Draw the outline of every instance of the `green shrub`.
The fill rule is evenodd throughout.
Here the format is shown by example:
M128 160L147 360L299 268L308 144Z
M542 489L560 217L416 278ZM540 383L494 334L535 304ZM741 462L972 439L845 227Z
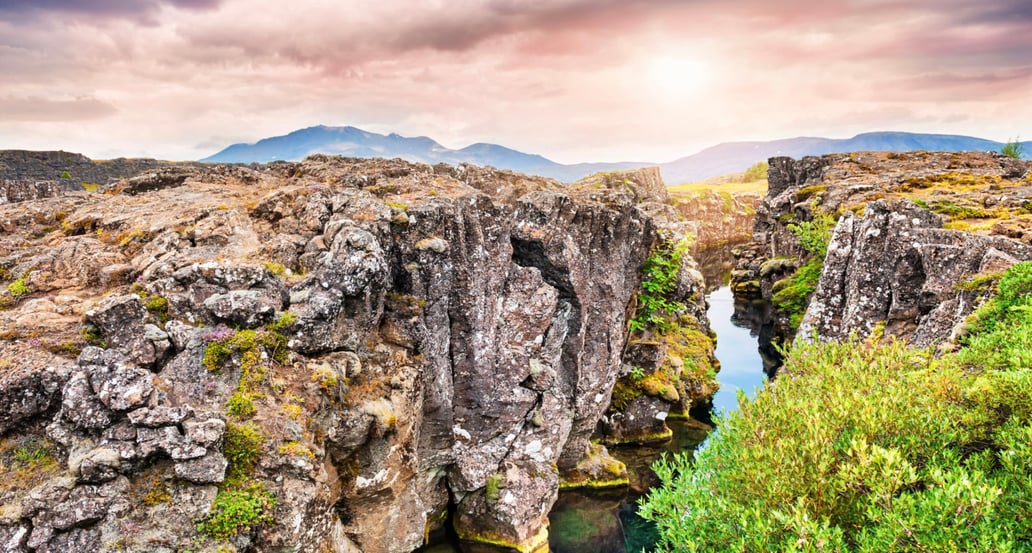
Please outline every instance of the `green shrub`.
M741 395L740 409L720 421L720 430L696 456L694 466L685 455L661 460L655 468L664 484L648 497L640 512L660 527L662 551L937 551L1032 551L1032 517L1028 517L1032 486L1032 362L1028 355L1032 333L1032 263L1021 263L1002 275L996 298L979 310L961 350L936 360L927 350L908 349L898 342L874 347L852 339L841 343L797 344L787 357L781 377L751 401Z
M749 167L743 175L742 182L749 182L767 179L767 175L769 166L767 161L761 161Z
M1019 141L1019 137L1014 139L1010 140L1001 148L1001 153L1006 156L1016 159L1021 159L1024 152L1023 146Z
M7 288L8 292L12 298L18 298L30 292L30 289L26 282L26 277L22 277L10 283Z
M250 417L257 413L257 409L254 404L251 394L238 390L231 396L227 402L227 414L240 419Z
M198 526L198 530L217 540L228 540L237 535L251 531L254 527L273 522L272 511L276 504L276 497L272 494L260 483L253 483L242 489L229 491L220 491L213 503L211 512Z
M638 310L630 322L631 331L642 331L650 327L663 332L669 330L672 324L671 318L686 308L683 303L669 299L669 295L675 291L682 260L690 246L690 240L686 238L675 245L663 237L652 251L643 268L643 277L638 298Z
M169 317L168 313L169 309L169 304L167 299L159 295L155 295L144 298L144 306L146 310L155 316L162 323L168 322Z
M276 504L276 497L261 483L253 479L254 468L262 452L265 439L258 427L250 423L239 425L227 421L223 445L223 454L228 462L224 480L214 501L210 514L198 523L198 530L217 540L228 540L239 534L250 532L256 527L273 521L272 512Z
M797 237L802 248L810 254L821 258L825 257L832 230L836 223L836 219L832 214L820 211L815 208L812 220L788 224L787 228Z

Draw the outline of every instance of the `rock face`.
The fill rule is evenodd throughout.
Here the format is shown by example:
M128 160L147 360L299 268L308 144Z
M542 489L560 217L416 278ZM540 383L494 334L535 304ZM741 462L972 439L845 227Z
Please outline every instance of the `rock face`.
M689 231L694 238L693 253L724 249L728 245L745 243L752 239L756 211L763 199L762 195L755 193L735 193L706 191L697 193L674 195L673 202L677 210L689 223Z
M161 170L126 181L107 194L68 193L59 197L0 206L0 278L7 292L0 296L0 394L12 408L0 418L4 442L30 449L0 449L0 461L14 460L27 477L0 487L0 540L6 551L197 550L413 551L450 519L462 539L531 551L547 542L547 517L564 474L608 465L605 450L590 443L618 378L633 370L624 348L644 263L663 228L684 234L655 170L630 172L575 186L489 169L314 156L301 163ZM675 291L686 303L684 329L707 336L701 278L685 255ZM681 382L683 396L634 407L636 415L654 422L677 401L702 401L703 392ZM247 501L250 519L229 507ZM712 342L698 350L711 360Z
M863 339L880 323L885 325L885 334L905 338L918 347L938 344L960 332L965 319L979 303L981 290L966 290L962 285L976 275L988 275L1001 272L1017 262L1032 259L1032 247L1008 238L941 229L942 217L907 201L889 203L878 200L867 205L863 217L857 218L850 211L840 220L834 232L817 289L811 300L799 330L801 337L815 335L826 340L841 340L853 332Z
M57 151L0 150L0 182L23 183L47 182L51 186L66 191L81 190L84 185L105 185L120 179L137 176L143 173L169 167L202 167L204 164L188 162L172 162L149 159L119 159L96 161L80 154Z
M976 276L1001 272L1015 262L1029 258L1028 242L1032 239L1032 164L991 153L912 152L908 153L860 152L799 159L773 158L769 161L769 193L757 210L753 245L741 250L732 283L739 296L771 298L777 289L782 289L812 257L791 227L814 220L824 214L837 219L820 275L799 328L800 336L839 340L853 331L864 337L883 322L885 334L905 338L917 345L939 344L961 331L963 318L981 301L980 291L962 285ZM784 313L774 313L778 336L787 340L793 332Z

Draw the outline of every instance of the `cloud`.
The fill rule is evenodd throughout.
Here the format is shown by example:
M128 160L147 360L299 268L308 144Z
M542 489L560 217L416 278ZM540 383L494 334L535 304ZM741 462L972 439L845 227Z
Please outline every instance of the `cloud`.
M74 16L88 16L94 18L106 18L111 17L124 18L155 23L153 16L163 7L171 7L192 10L213 8L218 6L223 0L5 0L0 5L0 16L26 19L56 13Z
M248 141L314 124L348 124L410 135L426 134L453 147L489 140L567 161L631 158L671 159L720 141L824 133L831 129L878 130L877 125L948 125L940 130L978 134L1032 123L1032 107L1027 107L1032 77L1032 9L1027 0L1006 0L979 4L964 0L857 0L843 3L810 0L439 0L330 2L303 0L0 0L0 119L19 123L0 127L0 148L58 141L65 149L95 147L97 135L129 154L203 158L229 141ZM698 75L656 75L657 60L681 60Z
M79 98L68 100L55 100L38 97L0 97L0 121L72 122L96 120L114 115L117 111L113 106L94 98Z

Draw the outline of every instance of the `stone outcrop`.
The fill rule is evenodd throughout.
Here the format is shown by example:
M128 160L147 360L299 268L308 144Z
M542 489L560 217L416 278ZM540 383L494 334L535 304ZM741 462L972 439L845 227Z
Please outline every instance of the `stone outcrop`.
M36 181L4 180L0 182L0 204L26 201L56 196L62 192L61 187L55 181Z
M49 186L67 191L83 189L83 185L94 185L101 186L148 172L170 167L176 168L203 167L202 163L188 162L173 162L149 159L131 159L121 158L109 160L93 160L81 154L59 151L0 150L0 182L25 183L47 182Z
M799 330L800 337L818 336L822 340L841 340L853 333L865 339L878 324L884 325L884 335L903 337L917 347L939 344L961 332L964 320L984 298L985 290L967 290L963 285L976 275L990 275L1000 273L1019 261L1032 259L1032 246L1000 236L984 236L962 231L941 229L943 218L908 201L885 202L877 200L867 205L863 217L857 218L850 211L840 220L833 234L817 289L810 302Z
M750 241L753 237L756 210L764 198L761 194L748 192L737 193L710 191L674 195L673 202L678 212L689 223L689 231L694 238L692 254L714 250L724 250L728 246Z
M590 443L601 419L625 415L608 409L614 383L638 367L650 335L642 334L635 348L625 348L642 266L664 228L675 238L687 232L653 169L619 174L572 186L494 169L313 156L302 162L249 167L167 168L121 181L104 195L82 192L0 206L0 302L0 395L11 408L0 417L0 460L24 475L0 486L0 542L6 551L192 550L409 552L450 522L463 540L532 551L546 543L548 514L563 477L603 475L615 466L603 447ZM680 334L707 337L701 276L685 255L672 294L684 302ZM688 379L669 390L651 389L629 413L654 426L670 410L704 400L705 391ZM691 354L668 339L654 356L668 374L680 374ZM691 350L712 361L711 340ZM247 502L250 519L231 509L232 502Z
M800 336L839 339L854 331L864 337L883 322L886 334L901 337L923 346L942 343L961 331L962 320L981 301L980 291L961 286L976 276L1000 272L1011 264L1029 258L1028 242L1032 239L1032 183L1030 163L991 153L887 152L858 152L797 159L773 158L769 161L769 191L757 212L753 244L740 250L732 284L737 296L771 299L777 289L783 289L812 256L791 228L826 215L838 220L830 239L821 274L800 326ZM784 341L794 332L785 313L773 313L777 336Z

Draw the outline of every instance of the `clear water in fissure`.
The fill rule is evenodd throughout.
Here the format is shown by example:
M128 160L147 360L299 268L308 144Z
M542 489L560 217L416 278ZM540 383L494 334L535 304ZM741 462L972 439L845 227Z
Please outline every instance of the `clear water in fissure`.
M659 484L649 466L664 452L693 452L711 433L710 427L693 420L683 421L668 421L674 433L674 440L655 447L612 448L609 452L627 464L632 482L631 488L607 494L596 492L562 492L550 515L550 546L552 553L635 553L652 550L657 536L653 526L636 515L637 501L650 488ZM714 422L717 414L737 409L739 390L752 398L780 362L769 343L764 343L765 334L763 326L769 307L763 303L736 302L725 278L722 286L708 294L708 319L717 336L716 355L722 366L716 377L721 386L713 401L708 422Z

